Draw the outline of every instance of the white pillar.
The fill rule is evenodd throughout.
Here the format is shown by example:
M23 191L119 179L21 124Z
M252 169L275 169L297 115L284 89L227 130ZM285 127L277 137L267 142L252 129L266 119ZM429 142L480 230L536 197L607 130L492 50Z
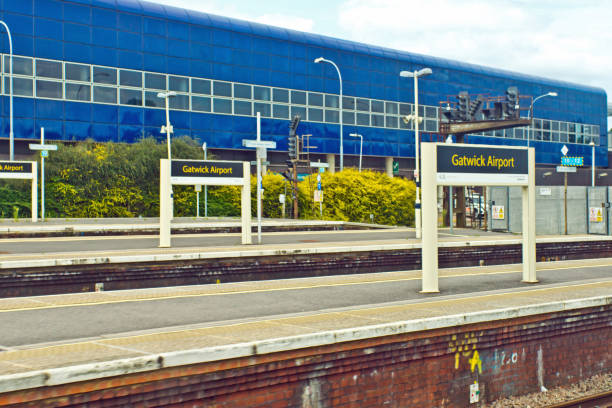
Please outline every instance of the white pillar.
M393 157L385 157L385 169L387 176L393 178Z
M170 178L171 172L170 165L171 161L167 159L161 159L160 163L160 238L159 247L163 248L167 247L171 247L171 213L172 209L171 188L171 183Z
M326 154L326 161L329 165L328 170L331 174L335 173L335 155L333 154Z
M422 175L421 179L423 187L422 192L422 235L421 239L422 245L422 293L435 293L439 292L438 285L438 247L437 224L437 168L436 145L433 143L423 143L421 146L423 155L423 159L421 163Z
M535 148L528 148L528 186L522 186L522 206L523 210L522 220L523 242L522 246L523 260L523 274L522 281L529 283L537 283L536 268L536 231L535 196Z
M31 192L31 197L32 195L31 204L31 218L32 222L37 222L38 218L38 178L37 163L32 161L32 169Z
M251 219L251 197L250 174L250 162L243 162L243 179L244 177L243 185L241 189L241 209L242 227L241 232L242 244L252 244Z

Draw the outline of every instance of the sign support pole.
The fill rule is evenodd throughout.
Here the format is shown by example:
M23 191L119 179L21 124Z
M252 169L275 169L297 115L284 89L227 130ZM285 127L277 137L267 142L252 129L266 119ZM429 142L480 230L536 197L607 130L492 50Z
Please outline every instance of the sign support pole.
M160 159L160 240L159 247L164 248L171 247L171 213L170 215L171 207L171 183L170 179L171 169L170 170L171 161L167 159Z
M421 189L421 208L420 215L422 218L421 226L422 230L421 238L422 246L422 288L421 293L439 293L438 282L438 245L437 222L437 158L436 145L432 143L424 143L420 146L424 154L421 157L421 184L427 188Z
M523 210L522 221L523 241L522 245L523 267L523 272L522 281L526 283L537 283L536 270L536 237L535 206L535 148L528 148L528 185L522 187L522 206Z
M32 198L31 205L32 210L31 211L31 219L33 223L37 222L38 218L38 182L37 169L36 162L32 162L32 173L31 194Z
M250 162L243 162L243 175L244 179L241 194L241 200L242 236L242 244L252 244L251 219L251 199L250 176Z

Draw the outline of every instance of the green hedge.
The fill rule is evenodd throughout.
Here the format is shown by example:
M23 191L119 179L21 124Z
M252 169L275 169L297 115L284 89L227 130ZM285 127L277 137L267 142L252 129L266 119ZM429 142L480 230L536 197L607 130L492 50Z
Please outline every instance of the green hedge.
M46 194L46 216L65 218L123 217L155 217L159 215L159 159L167 157L166 145L151 139L145 139L137 143L127 144L85 142L73 145L62 145L45 160ZM376 223L392 225L413 225L415 188L414 183L398 178L389 178L385 174L369 171L358 172L348 168L340 174L321 173L324 194L323 219L359 222L371 222L370 213ZM26 181L0 180L0 216L5 218L30 217L30 184ZM279 201L279 194L287 194L286 208L288 213L292 207L290 184L280 175L271 173L263 177L263 217L282 218L282 207ZM240 188L235 186L208 186L208 216L240 216ZM313 201L316 179L316 173L299 182L298 202L300 218L313 219L321 218L318 204ZM196 195L193 186L173 186L175 216L196 216ZM175 138L172 144L172 156L187 159L202 159L202 150L198 143L188 138ZM256 216L256 181L254 175L251 180L252 214ZM200 192L200 215L204 216L204 196ZM31 160L40 160L34 155Z

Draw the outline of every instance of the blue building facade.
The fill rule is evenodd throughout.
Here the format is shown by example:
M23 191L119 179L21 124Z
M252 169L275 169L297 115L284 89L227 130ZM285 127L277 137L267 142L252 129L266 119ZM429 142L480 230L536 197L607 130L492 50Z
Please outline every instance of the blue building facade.
M164 101L156 93L170 89L178 94L169 100L175 136L188 135L221 151L243 150L242 139L254 139L256 111L262 114L262 139L277 141L277 151L287 150L288 123L295 113L303 118L297 134L309 134L313 153L339 154L339 117L343 114L344 155L359 155L359 139L347 136L354 132L363 135L363 156L413 158L415 151L413 123L405 124L400 118L413 112L413 80L399 77L399 71L430 67L434 73L419 80L419 103L425 119L422 126L423 140L437 140L439 102L464 90L472 94L503 95L508 86L516 86L522 95L538 96L554 90L559 96L540 99L534 108L535 124L531 142L538 164L559 164L562 144L569 146L569 155L584 156L586 165L591 162L591 141L596 144L596 164L607 167L607 98L604 90L580 85L368 45L135 0L0 0L0 18L8 24L13 36L14 133L16 139L38 139L40 126L45 128L46 139L64 141L98 140L130 143L147 136L165 139L159 129L165 122ZM468 143L526 146L527 129L517 128L467 136ZM9 118L9 86L8 39L2 30L2 138L8 138ZM344 95L342 114L340 110L338 74L330 64L314 64L314 59L321 56L336 62L342 74Z

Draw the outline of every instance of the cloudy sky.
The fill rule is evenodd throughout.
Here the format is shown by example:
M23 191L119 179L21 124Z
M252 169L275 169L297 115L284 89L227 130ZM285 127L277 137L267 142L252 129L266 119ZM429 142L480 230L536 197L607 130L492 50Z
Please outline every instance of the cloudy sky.
M376 0L318 0L296 1L265 0L261 1L243 0L154 0L155 2L310 32L413 52L453 59L604 88L612 96L612 3L608 0Z

